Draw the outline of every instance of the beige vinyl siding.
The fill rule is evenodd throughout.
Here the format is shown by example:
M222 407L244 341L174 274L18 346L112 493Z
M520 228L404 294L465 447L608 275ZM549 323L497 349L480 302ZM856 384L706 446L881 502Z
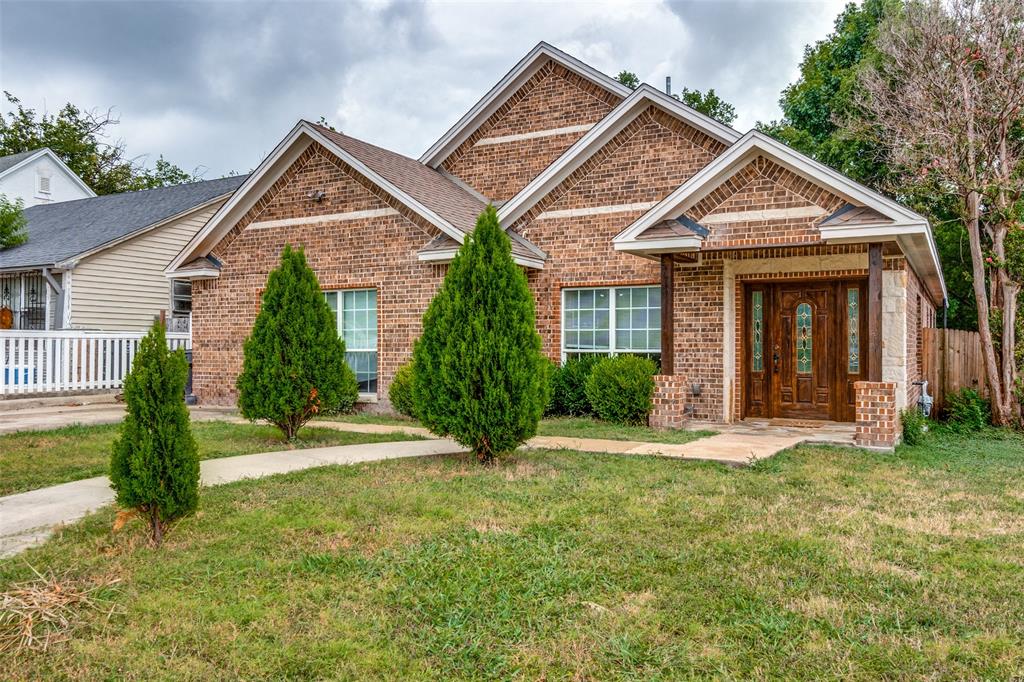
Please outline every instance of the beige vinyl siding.
M72 328L114 331L146 330L163 310L168 310L170 303L170 282L164 275L164 269L224 202L220 201L84 259L74 268L71 289L71 324Z

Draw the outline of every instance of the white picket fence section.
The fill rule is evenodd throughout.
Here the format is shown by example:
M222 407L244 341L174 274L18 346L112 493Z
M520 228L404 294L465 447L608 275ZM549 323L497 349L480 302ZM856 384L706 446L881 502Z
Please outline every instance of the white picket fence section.
M0 334L0 397L16 394L38 394L120 388L130 368L141 339L146 335L142 332L106 332L75 330L50 331L2 330ZM167 333L168 347L191 349L190 333Z

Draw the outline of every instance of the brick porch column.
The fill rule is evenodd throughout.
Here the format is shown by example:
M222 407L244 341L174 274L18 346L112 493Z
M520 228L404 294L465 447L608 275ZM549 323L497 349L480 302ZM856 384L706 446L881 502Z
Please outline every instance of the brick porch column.
M854 383L855 393L855 440L858 446L879 450L892 451L900 440L901 428L899 417L896 407L896 392L897 384L893 382L869 381L859 381Z
M649 423L651 427L661 429L677 429L682 427L684 422L685 394L686 379L681 376L660 374L654 376L655 386Z

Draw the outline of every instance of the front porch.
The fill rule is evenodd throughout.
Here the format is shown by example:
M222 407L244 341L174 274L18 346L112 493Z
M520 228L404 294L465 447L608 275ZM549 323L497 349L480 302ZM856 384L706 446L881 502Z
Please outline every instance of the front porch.
M714 424L716 430L728 429L736 435L781 435L796 429L811 429L823 442L886 449L894 447L899 437L898 410L906 405L907 323L905 306L882 306L885 299L906 299L902 256L891 246L887 273L882 242L855 247L804 249L801 255L789 255L793 250L689 254L659 253L661 297L661 372L657 379L650 425L660 428L690 428L689 422ZM706 329L703 338L693 333L695 313L705 307L717 312L721 319L718 329ZM712 301L694 303L695 281L720 280L721 288ZM718 332L721 336L720 370L704 359Z

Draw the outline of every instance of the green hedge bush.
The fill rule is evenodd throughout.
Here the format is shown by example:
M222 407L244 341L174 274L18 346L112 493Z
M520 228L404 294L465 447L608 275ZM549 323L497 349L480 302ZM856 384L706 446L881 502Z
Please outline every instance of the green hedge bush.
M593 368L602 357L595 355L585 355L581 357L568 360L564 365L553 367L551 381L551 396L547 411L548 416L584 416L592 414L593 410L586 392L587 381Z
M614 423L638 425L646 425L651 409L655 385L653 377L656 371L656 364L649 359L631 355L622 355L612 358L604 358L597 362L592 369L586 384L586 395L595 413L600 419Z
M392 407L399 413L408 417L415 418L415 407L413 396L414 367L411 361L399 367L390 385L388 393Z
M986 428L991 422L991 410L989 402L973 389L963 388L959 392L948 395L946 401L946 416L949 427L954 431L960 433L972 433Z

